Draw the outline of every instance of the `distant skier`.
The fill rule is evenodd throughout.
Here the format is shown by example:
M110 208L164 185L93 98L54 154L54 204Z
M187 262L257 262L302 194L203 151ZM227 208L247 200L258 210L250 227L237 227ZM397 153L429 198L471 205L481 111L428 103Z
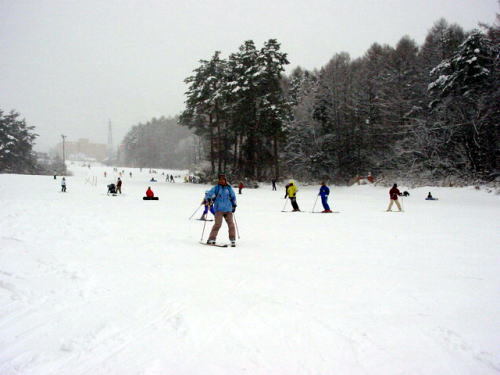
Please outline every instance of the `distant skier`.
M175 183L174 176L172 175L174 174L170 175L170 181L171 183Z
M398 184L394 184L392 188L391 188L389 192L390 198L390 203L387 210L385 211L392 211L391 209L393 204L396 203L397 206L400 212L402 211L401 206L398 200L398 196L400 196L402 195L400 191L398 190L397 185Z
M132 177L132 172L129 172L129 175L131 179Z
M235 227L233 219L233 215L237 207L236 196L233 189L228 183L225 174L219 174L218 179L218 184L210 189L205 195L205 199L212 199L215 212L215 221L206 244L215 245L216 238L219 230L222 224L222 219L224 218L228 226L229 234L229 238L232 247L236 247L235 238Z
M107 172L105 170L104 172L104 178L108 177L107 176Z
M241 181L238 186L240 196L242 194L242 190L244 187L244 185Z
M277 190L276 185L276 178L273 178L271 182L272 182L272 190L275 191Z
M66 192L66 182L65 177L62 177L61 184L61 190L62 192Z
M144 199L142 200L159 200L159 198L154 196L154 192L152 190L149 186L146 192L146 196L142 198Z
M438 200L438 199L433 197L431 193L432 192L429 192L427 198L426 196L426 200Z
M116 185L114 183L110 183L112 184L107 185L108 189L107 194L110 195L108 194L116 195Z
M122 185L122 181L120 177L119 176L117 182L116 186L117 192L121 193L120 194L122 193L121 189Z
M293 212L301 211L300 210L296 200L296 194L298 190L293 180L291 180L288 182L290 183L285 186L286 191L285 198L286 200L287 196L290 200L291 204L293 208Z
M204 210L200 219L201 220L207 220L207 215L209 210L215 217L215 213L213 205L213 201L204 197L202 203L204 206ZM209 193L209 190L208 190L204 193L207 194Z
M328 199L330 192L330 190L328 186L327 187L325 182L321 182L321 185L320 190L318 195L321 196L321 199L324 210L323 209L322 213L332 213L328 204Z

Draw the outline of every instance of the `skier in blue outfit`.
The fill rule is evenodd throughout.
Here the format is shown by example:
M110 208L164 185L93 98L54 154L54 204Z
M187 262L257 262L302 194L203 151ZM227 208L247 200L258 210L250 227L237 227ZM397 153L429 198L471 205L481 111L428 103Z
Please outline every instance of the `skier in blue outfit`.
M222 219L225 218L229 231L229 237L232 247L236 247L235 240L235 234L236 234L233 216L237 206L236 201L236 196L233 189L228 183L225 175L221 173L218 177L218 184L209 190L205 195L205 199L210 199L214 202L213 207L215 211L215 221L206 244L214 245L219 230L222 224Z
M202 202L202 203L204 206L204 210L200 220L207 220L207 216L209 209L212 214L215 216L215 211L214 209L212 200L205 197ZM209 193L209 191L208 189L205 193L205 194Z
M325 182L322 182L321 185L319 194L321 197L322 203L324 210L323 209L322 213L332 213L327 201L328 201L328 197L330 193L330 190L328 186L326 186Z

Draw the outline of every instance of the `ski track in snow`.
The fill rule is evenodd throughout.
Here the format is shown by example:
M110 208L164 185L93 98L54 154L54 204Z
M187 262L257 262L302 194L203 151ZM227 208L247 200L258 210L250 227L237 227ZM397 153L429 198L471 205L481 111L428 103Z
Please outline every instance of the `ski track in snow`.
M75 175L68 177L68 193L60 193L60 180L47 176L0 175L0 375L201 374L313 375L322 374L496 374L500 373L499 256L499 197L469 188L424 188L411 190L411 197L403 199L404 213L397 215L386 214L388 189L368 186L332 187L331 206L342 215L282 213L283 188L273 193L268 185L238 195L237 221L241 236L236 248L217 248L198 245L204 222L187 219L202 199L206 185L161 182L151 183L149 173L133 169L133 177L124 174L123 195L107 196L106 187L118 175L102 165L84 168L75 164L70 166ZM303 211L311 211L319 187L299 186L298 203ZM148 185L160 196L160 201L141 201ZM227 243L227 228L224 223L217 240ZM429 190L441 200L429 202L423 200ZM84 182L95 175L99 181L97 187ZM205 241L214 222L207 222L204 235Z

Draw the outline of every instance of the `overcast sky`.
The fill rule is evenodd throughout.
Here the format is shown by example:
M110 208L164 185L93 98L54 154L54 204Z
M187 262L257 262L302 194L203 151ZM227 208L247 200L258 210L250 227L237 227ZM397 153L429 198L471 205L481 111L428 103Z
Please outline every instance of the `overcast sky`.
M442 17L467 29L475 28L478 22L493 23L499 7L497 0L251 0L244 1L214 0L142 0L138 1L126 0L0 0L0 110L17 110L39 134L36 150L47 150L61 140L60 135L65 134L69 140L88 138L95 142L107 143L107 120L113 123L114 143L118 143L132 126L155 117L176 115L183 110L185 86L183 80L197 67L199 59L209 59L215 50L220 50L225 58L244 42L251 38L259 49L267 39L277 38L290 60L289 71L298 65L308 69L321 68L336 52L347 51L354 57L360 57L374 41L394 45L406 33L421 44L435 21Z

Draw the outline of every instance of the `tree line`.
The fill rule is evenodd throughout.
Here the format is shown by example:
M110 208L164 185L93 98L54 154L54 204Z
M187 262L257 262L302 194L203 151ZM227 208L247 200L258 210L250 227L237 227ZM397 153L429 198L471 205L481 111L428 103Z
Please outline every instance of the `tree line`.
M134 126L129 131L122 142L123 148L118 156L119 161L123 165L131 167L185 169L201 160L199 153L200 148L197 144L198 140L189 129L178 125L178 118L172 117L155 118L143 124L141 123Z
M211 173L225 171L239 176L260 179L287 175L307 179L329 178L340 182L369 172L391 176L403 176L436 181L450 175L465 179L490 179L495 176L498 157L498 131L499 49L498 26L488 26L482 31L465 32L461 27L441 19L430 29L423 45L419 46L408 36L402 37L395 47L374 43L362 57L352 60L348 53L337 53L322 69L310 71L298 67L287 77L283 73L288 60L275 38L268 41L258 50L253 41L247 41L225 60L216 51L210 60L201 60L200 65L187 80L186 107L180 117L180 124L190 127L203 139L206 155L211 164Z

